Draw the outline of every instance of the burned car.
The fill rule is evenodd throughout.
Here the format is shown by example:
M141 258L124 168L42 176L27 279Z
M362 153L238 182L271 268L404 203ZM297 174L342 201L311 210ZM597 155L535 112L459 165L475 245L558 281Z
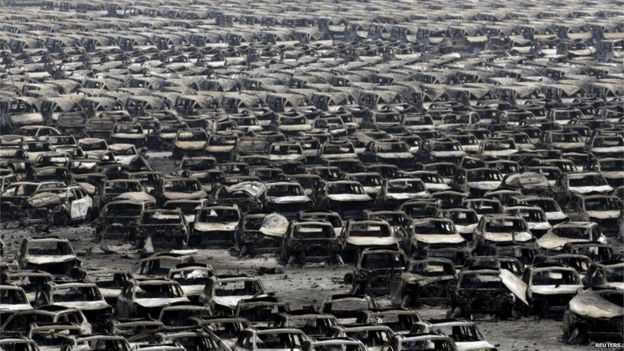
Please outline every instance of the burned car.
M266 196L267 202L266 207L268 210L279 211L283 213L290 213L312 208L313 204L312 199L306 195L304 189L299 183L291 182L271 182L265 184L266 190Z
M148 279L144 280L132 280L126 285L117 299L115 311L118 316L127 318L130 317L146 317L157 318L163 308L172 304L189 302L188 298L186 298L182 289L176 282L166 279Z
M392 287L398 285L402 274L406 266L406 258L403 252L399 251L382 249L366 249L361 252L352 275L345 277L346 283L352 283L352 294L386 295L395 288Z
M221 314L232 315L239 301L255 297L261 297L266 295L264 287L260 279L253 277L240 275L236 276L213 276L205 286L203 291L200 296L199 301L205 305L211 307L215 314Z
M624 262L613 260L608 260L600 262L593 262L588 268L586 272L586 285L587 285L593 288L612 288L622 290L624 290Z
M579 293L569 301L568 307L564 315L563 338L567 343L579 343L584 344L594 341L599 342L601 341L620 342L624 339L622 332L622 317L624 314L624 308L621 303L624 299L624 292L620 290L610 289L601 289L597 290L589 289Z
M143 217L143 213L147 208L146 204L134 201L118 200L109 203L103 208L96 222L95 228L97 237L101 240L106 240L127 241L134 242L139 225Z
M109 305L114 306L117 298L129 280L133 278L131 273L127 270L121 269L102 268L100 269L88 269L83 273L85 274L84 279L86 281L95 283L105 300Z
M369 208L373 201L373 200L366 192L361 184L355 181L339 180L325 183L318 191L316 195L316 204L319 209L329 209L341 213Z
M0 297L2 297L2 301L0 303L0 317L2 317L3 322L10 316L18 312L23 311L28 311L33 309L33 307L29 301L23 289L19 287L11 285L0 284Z
M82 312L92 326L93 330L97 332L102 332L108 328L112 318L112 307L106 302L99 289L95 283L81 282L51 282L41 287L36 296L35 301L38 306L53 305L68 308L74 308Z
M277 213L247 213L243 218L237 234L236 240L239 247L239 255L242 257L248 255L252 256L261 252L274 252L282 246L283 237L287 232L289 228L289 222L287 218Z
M529 230L528 226L525 220L521 216L501 215L494 215L492 216L483 216L475 230L474 237L477 253L483 253L488 251L487 247L514 244L525 244L534 245L535 238Z
M457 285L457 275L453 261L442 258L428 258L419 260L410 260L407 265L404 273L401 274L401 281L398 294L394 293L400 300L400 305L406 308L420 306L424 304L429 305L446 305L450 303Z
M457 287L452 299L452 316L461 316L472 319L476 319L484 316L493 315L502 318L516 319L520 316L516 306L516 297L506 286L501 279L499 270L485 269L479 270L464 270L459 274Z
M508 274L503 276L506 285L514 287L512 291L522 293L523 288L527 297L517 295L520 300L528 305L531 312L540 316L550 316L561 317L566 308L571 298L575 296L577 292L583 288L579 274L575 269L571 268L548 264L542 264L534 267L530 267L524 272L521 284Z
M437 257L450 259L457 267L462 266L464 262L471 254L471 250L466 241L462 236L458 234L453 222L445 218L422 218L413 220L410 227L411 232L410 245L410 255L415 258Z
M367 248L375 248L398 249L399 245L393 230L387 222L379 220L364 220L358 221L352 220L348 221L340 237L341 241L341 249L343 258L351 262L356 261L363 250Z
M213 270L211 266L201 263L181 263L172 268L171 268L168 274L168 278L178 283L182 289L186 297L192 302L197 302L206 284L208 283L209 279L213 274Z
M336 236L332 225L326 221L296 221L291 223L287 232L283 237L280 251L280 255L283 262L288 263L294 261L303 266L306 262L326 262L330 264L341 262L343 260L339 257L341 246L339 240Z
M598 225L592 222L568 222L553 226L552 229L539 239L537 241L538 246L543 250L551 252L558 252L562 250L566 244L577 243L592 243L607 244L607 239L602 233Z
M26 238L22 240L18 257L19 266L23 269L40 270L48 272L54 275L64 275L69 276L75 268L80 267L81 263L76 254L69 240L58 237L50 236L49 237L31 238Z
M182 249L187 247L189 242L190 232L189 227L181 210L149 209L151 210L144 211L137 232L135 240L135 246L146 253L152 253L158 250L167 249Z
M36 192L26 200L23 206L24 216L23 222L27 224L75 224L90 220L93 216L93 199L79 186L69 186L71 187L51 188Z
M345 325L355 323L361 311L371 310L377 307L374 301L370 296L366 295L340 294L335 294L324 300L318 308L318 312L334 315L338 320L339 324Z
M234 244L241 220L241 213L236 205L232 206L215 206L205 207L199 210L195 217L190 238L193 245L212 246L210 245L229 246Z

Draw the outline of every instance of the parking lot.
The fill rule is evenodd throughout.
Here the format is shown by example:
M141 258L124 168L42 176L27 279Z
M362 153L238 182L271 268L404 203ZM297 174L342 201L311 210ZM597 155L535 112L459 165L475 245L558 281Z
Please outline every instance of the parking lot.
M597 342L624 343L624 137L623 80L624 29L619 1L589 1L521 3L493 0L476 2L342 1L338 3L311 1L56 1L0 0L0 262L0 350L280 350L585 350Z

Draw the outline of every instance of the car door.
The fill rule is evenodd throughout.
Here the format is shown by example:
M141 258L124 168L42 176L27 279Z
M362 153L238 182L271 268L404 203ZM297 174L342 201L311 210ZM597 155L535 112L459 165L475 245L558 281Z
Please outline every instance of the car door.
M73 222L87 219L93 205L92 198L81 189L74 188L67 191L73 192L72 193L70 205L70 217Z

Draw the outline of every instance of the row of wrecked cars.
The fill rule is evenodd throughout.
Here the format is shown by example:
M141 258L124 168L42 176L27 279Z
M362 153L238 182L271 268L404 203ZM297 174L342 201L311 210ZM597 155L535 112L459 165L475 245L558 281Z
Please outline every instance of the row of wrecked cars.
M396 350L413 347L425 350L496 350L496 346L486 341L472 320L490 314L505 318L515 318L530 306L539 314L556 313L564 319L563 340L569 342L607 341L621 340L622 296L621 283L605 283L610 276L621 274L624 262L592 263L585 278L591 287L584 290L577 270L548 260L525 269L518 261L508 257L475 257L458 275L453 264L445 259L406 260L400 251L371 249L362 252L353 277L354 289L352 293L331 295L318 306L291 309L288 302L265 290L261 277L237 274L218 274L210 265L200 262L194 250L176 250L155 254L141 260L134 271L117 268L83 268L68 240L57 237L24 238L16 263L3 262L0 286L1 345L10 350L104 350L219 350L296 349L313 350L338 347L362 350L385 348ZM451 307L447 320L423 320L414 308L423 304L445 304ZM389 306L379 306L372 297L389 287L400 290L392 292L393 299L403 297ZM385 286L371 284L355 289L366 274L371 282L386 274ZM522 285L528 288L525 296L519 293ZM394 284L393 274L400 278L399 284ZM436 294L450 290L451 295Z
M474 323L466 320L423 320L415 310L401 307L381 307L367 294L341 294L329 296L320 306L305 306L300 309L291 309L288 302L265 290L260 278L246 275L217 274L210 265L197 261L194 250L164 252L142 259L135 272L114 268L83 268L68 240L57 237L25 238L16 263L3 263L0 285L0 335L0 346L8 350L177 350L246 350L269 349L324 350L328 348L344 348L361 351L382 348L397 350L415 347L426 350L496 350L495 346L485 340Z
M296 350L491 350L497 347L485 340L471 319L513 319L527 315L563 320L562 342L622 341L624 265L619 245L623 237L624 157L622 82L623 27L618 2L473 3L371 2L239 2L43 1L33 6L3 6L0 22L0 203L2 223L18 223L38 233L60 232L70 225L91 225L98 248L109 253L138 250L144 255L136 270L84 267L67 238L38 235L24 239L20 247L2 245L4 261L0 267L0 349L17 350ZM331 296L319 306L291 309L288 302L265 290L260 277L218 274L191 249L227 248L242 259L269 253L284 265L353 264L353 271L343 277L351 293ZM448 308L447 320L421 320L417 309L430 305ZM390 297L392 307L377 306L376 297Z

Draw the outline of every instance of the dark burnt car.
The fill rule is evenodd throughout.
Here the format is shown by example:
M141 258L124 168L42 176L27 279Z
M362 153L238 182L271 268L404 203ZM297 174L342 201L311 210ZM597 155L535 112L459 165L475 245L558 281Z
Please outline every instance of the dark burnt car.
M503 318L517 318L516 303L515 295L512 294L504 284L499 276L501 271L489 269L482 269L478 270L467 270L463 271L459 274L457 287L452 299L452 316L460 316L473 319L489 315L493 315Z
M256 297L268 296L261 281L258 277L251 277L243 275L225 275L223 276L211 276L199 298L199 302L210 307L216 315L232 315L234 312L239 301Z
M105 300L109 305L113 306L119 294L128 281L133 278L131 273L127 270L123 269L105 268L98 269L87 269L84 273L84 281L92 282L96 284Z
M341 180L327 182L316 192L316 204L319 209L329 209L343 214L354 211L369 208L373 200L366 192L361 184L355 181Z
M624 290L624 262L615 260L608 260L601 262L593 262L586 271L586 285L587 285L593 288L614 288Z
M526 299L531 309L532 313L542 316L561 316L566 309L570 300L583 288L579 274L575 269L551 264L542 264L534 267L530 267L525 270L522 279L526 286Z
M95 225L96 238L107 240L134 241L142 217L147 206L143 203L134 201L122 200L107 203L100 213Z
M376 308L376 305L374 301L370 296L364 295L342 294L336 294L326 298L317 310L321 313L333 314L338 320L339 324L348 324L356 322L361 311L370 310Z
M322 337L328 334L330 328L338 323L337 319L332 314L320 313L312 309L304 309L299 310L291 310L285 313L279 314L275 319L275 325L279 327L296 328L300 329L307 335L314 338Z
M104 332L109 326L112 316L112 307L106 302L99 289L95 283L64 281L58 283L52 282L42 285L35 298L35 303L39 306L53 305L68 308L74 308L82 312L92 326L93 330L97 332Z
M564 314L563 337L563 341L573 344L584 344L592 342L610 342L619 343L624 342L624 334L622 333L624 312L622 308L624 297L624 291L617 289L589 289L579 293L569 301L567 309Z
M189 228L184 216L179 209L170 210L164 209L152 209L144 212L137 232L135 244L136 247L143 250L148 253L153 253L154 251L171 248L176 249L186 248L189 242Z
M280 300L273 296L264 296L262 297L251 298L240 300L237 304L234 314L235 317L243 318L251 323L253 327L266 327L275 325L279 314L287 313L290 309L288 303Z
M303 265L307 262L326 262L331 264L341 262L339 254L341 246L337 237L335 236L333 226L328 221L296 221L291 223L288 231L283 237L280 252L282 261L286 263L296 262L298 264Z
M20 248L19 253L17 258L21 269L38 270L44 271L54 275L69 275L82 264L76 255L72 246L69 240L58 237L50 236L51 237L27 238L23 238Z
M355 261L363 250L367 248L399 249L399 244L392 228L386 221L378 220L350 220L347 223L340 237L342 254L343 258L351 262Z
M347 283L352 282L352 293L357 294L382 295L390 293L393 289L393 285L398 285L402 273L406 265L406 257L402 251L381 249L366 249L360 253L353 275L349 277L349 273L345 278Z
M201 208L197 213L194 221L190 238L193 245L202 246L212 246L216 245L223 246L229 246L234 244L237 231L238 231L241 219L241 214L237 206L213 206Z
M413 220L410 227L411 232L410 249L410 253L412 257L416 258L437 257L450 259L458 267L463 265L465 260L471 255L471 249L464 238L458 232L451 220L444 218L432 217L434 218L421 218Z
M401 306L406 307L417 307L424 304L429 305L446 305L450 303L457 285L457 274L453 262L443 258L429 258L418 260L410 260L405 271L401 276L401 282L397 296L400 300Z
M268 210L272 210L279 211L283 213L290 213L312 208L313 204L312 200L305 193L304 189L299 183L293 182L271 182L265 184L266 190L266 196L267 202L266 206Z
M286 233L289 227L288 219L281 215L276 213L248 213L243 216L241 224L236 235L236 239L239 249L239 255L242 257L248 255L252 256L257 253L268 252L273 252L278 251L282 243L283 237Z

